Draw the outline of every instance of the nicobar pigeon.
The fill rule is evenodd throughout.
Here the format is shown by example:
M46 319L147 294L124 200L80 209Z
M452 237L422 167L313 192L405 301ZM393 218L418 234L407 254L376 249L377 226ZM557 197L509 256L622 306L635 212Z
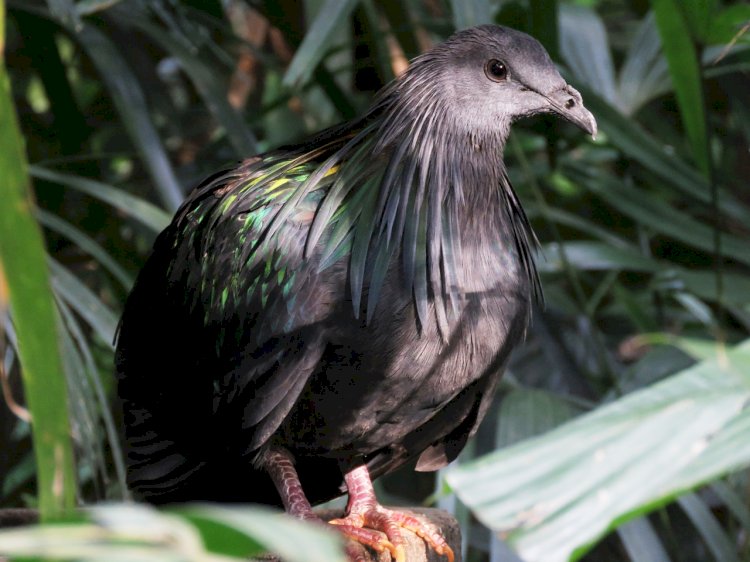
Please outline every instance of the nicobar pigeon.
M346 516L332 522L349 538L349 557L361 560L365 545L405 560L401 528L413 529L435 550L453 560L453 553L437 531L414 518L379 505L370 480L413 460L420 471L434 471L455 459L485 414L512 349L523 340L539 285L532 254L535 237L507 175L502 155L512 121L535 114L554 113L593 135L597 125L578 92L564 81L540 43L524 33L493 25L463 30L412 62L406 73L382 90L365 116L324 131L305 142L249 158L235 168L210 177L190 194L170 225L160 234L125 306L117 339L116 366L124 418L129 487L141 498L154 504L204 500L277 504L301 519L315 518L310 506L348 492Z

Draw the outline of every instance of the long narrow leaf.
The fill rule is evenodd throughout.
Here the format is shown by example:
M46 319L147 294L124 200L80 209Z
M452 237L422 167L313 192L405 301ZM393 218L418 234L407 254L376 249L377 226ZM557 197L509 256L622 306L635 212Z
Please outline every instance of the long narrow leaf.
M28 169L34 178L41 179L69 187L103 201L147 227L156 235L170 223L170 215L149 202L134 196L126 191L101 182L78 176L55 171L36 165L30 165Z
M106 35L91 25L85 25L76 36L96 66L112 97L113 102L121 115L121 120L132 140L151 176L160 198L167 209L171 211L175 211L185 197L149 113L144 94L134 74L115 46Z
M89 404L96 412L104 427L121 495L121 499L130 499L125 476L126 470L120 438L103 383L89 347L89 343L71 310L62 298L58 298L57 302L62 314L66 327L80 354L83 367L74 373L67 372L68 379L74 376L84 377L89 380L92 393L89 397ZM87 448L86 454L91 450L101 445L101 437L98 433L95 437L97 443ZM107 478L107 467L101 465L100 470L103 476ZM75 415L75 408L70 412Z
M586 87L582 85L581 90L587 106L595 115L600 128L607 136L609 141L626 155L630 159L650 171L677 193L682 193L696 200L708 204L712 203L707 181L701 174L682 160L669 153L666 147L637 123L623 115L616 109ZM729 191L720 191L720 208L723 213L738 220L742 224L750 224L750 213Z
M68 222L42 209L38 209L36 215L40 223L44 226L68 238L90 255L115 277L127 291L130 289L133 283L133 278L104 248L91 238Z
M529 4L530 26L530 32L534 37L538 38L547 50L553 60L558 60L559 56L559 31L560 25L558 4L558 0L530 0Z
M679 107L682 120L691 146L692 152L699 169L708 177L710 166L710 160L699 61L682 8L676 0L654 0L653 6L657 27L659 28L662 44L669 68Z
M192 52L180 41L171 36L167 31L155 25L140 13L136 12L130 14L127 21L135 26L145 33L165 50L178 58L182 67L190 78L197 90L208 107L223 127L238 157L245 158L258 152L257 140L250 129L244 122L241 115L228 101L225 83L226 79L218 74ZM119 6L119 11L132 10L127 6Z
M286 562L346 562L341 542L334 531L301 522L267 508L254 507L227 507L199 505L163 512L144 505L128 504L99 506L83 512L77 521L70 521L66 525L42 526L0 530L0 555L22 558L42 558L46 560L82 560L91 562L136 560L144 562L184 561L221 562L242 562L268 551L280 554Z
M317 528L266 508L257 507L253 509L205 505L199 505L194 507L176 510L178 514L200 528L206 523L222 525L251 537L261 545L264 550L276 553L284 560L304 562L345 562L338 536L332 531ZM292 535L295 540L288 540Z
M16 329L26 400L33 419L32 427L37 470L39 503L42 519L56 518L74 506L75 484L67 405L67 393L57 330L58 326L53 302L42 234L33 216L34 203L30 192L23 144L13 106L9 80L4 63L0 60L0 174L3 179L0 183L0 198L3 202L3 209L0 213L0 283L4 288L0 295L6 294L9 302L0 302L0 308L10 307ZM3 54L4 40L4 1L0 0L0 59Z
M77 10L74 0L46 0L51 13L62 21L67 25L75 29L80 29L81 25L80 15Z
M288 87L306 82L328 51L336 29L343 25L360 0L326 0L317 15L296 52L284 77L283 84Z
M573 6L563 5L560 11L560 49L564 60L574 73L578 83L583 83L596 92L610 104L616 107L621 107L615 84L615 75L614 66L610 52L607 33L601 18L592 9L579 6Z
M701 536L713 555L716 562L740 562L731 539L726 534L719 523L704 502L694 494L687 494L677 500L679 504L692 522L696 530Z
M686 213L678 213L668 204L655 198L648 199L644 194L639 195L634 187L628 188L620 182L604 176L593 178L584 173L580 168L569 167L576 180L606 201L625 215L657 232L670 236L684 243L708 252L713 252L714 248L712 227L692 218ZM737 236L725 234L722 242L724 253L740 263L750 265L750 247L745 240Z
M61 338L68 391L69 415L73 437L79 452L76 459L78 474L85 474L82 479L82 484L92 475L97 473L106 474L106 465L102 439L99 430L96 398L93 392L86 372L87 368L80 348L76 344L73 333L77 331L73 315L65 302L58 298L57 306L62 318ZM98 491L97 496L102 497L102 493ZM94 484L98 485L98 480L94 479Z
M626 115L632 115L647 102L671 89L671 80L666 62L662 53L660 39L654 21L653 14L649 14L641 23L637 32L631 43L619 74L618 83L618 91L622 109Z
M113 340L118 320L116 315L87 287L76 277L51 257L49 263L52 276L52 286L77 313L81 315L100 337L105 344L112 345Z
M671 562L663 544L660 540L655 530L646 517L642 517L628 522L618 528L618 534L632 562Z

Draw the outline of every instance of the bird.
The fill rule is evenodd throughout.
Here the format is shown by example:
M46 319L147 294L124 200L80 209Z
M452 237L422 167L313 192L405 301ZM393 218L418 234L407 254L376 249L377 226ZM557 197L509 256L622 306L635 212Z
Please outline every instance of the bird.
M541 288L534 261L536 238L508 176L502 155L513 121L538 114L553 114L594 136L598 125L577 91L564 80L541 43L525 33L504 26L484 25L460 31L414 60L401 76L383 88L363 116L323 131L302 142L254 156L205 180L189 194L169 226L158 236L125 304L117 333L115 363L130 488L142 501L164 504L199 500L275 504L301 520L315 520L312 505L349 493L345 515L331 521L347 538L351 560L363 560L363 547L389 551L397 562L405 561L402 528L414 530L433 549L453 560L453 553L440 534L428 524L378 503L371 480L412 461L418 471L435 471L454 460L483 419L512 350L523 342Z

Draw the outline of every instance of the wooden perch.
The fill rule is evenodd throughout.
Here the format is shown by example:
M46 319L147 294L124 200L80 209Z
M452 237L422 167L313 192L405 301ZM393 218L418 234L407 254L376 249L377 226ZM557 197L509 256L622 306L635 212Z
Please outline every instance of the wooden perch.
M5 528L9 528L35 524L39 522L39 515L37 509L23 508L5 508L0 510L0 529Z

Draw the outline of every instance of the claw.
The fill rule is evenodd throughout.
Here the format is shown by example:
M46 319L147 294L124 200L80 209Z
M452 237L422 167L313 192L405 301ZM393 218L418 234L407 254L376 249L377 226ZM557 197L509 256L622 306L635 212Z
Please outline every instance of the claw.
M367 546L379 553L388 550L392 558L399 562L405 562L403 555L399 560L398 553L398 547L382 533L375 530L366 528L344 519L335 519L328 522L335 525L340 532L357 543Z
M345 550L349 562L371 562L371 559L368 555L363 545L353 540L346 541Z
M431 524L405 513L398 511L390 511L391 519L395 521L402 527L412 532L421 538L438 554L446 556L449 562L454 562L455 558L453 551L447 543L438 528Z
M406 562L406 543L402 535L402 529L407 529L423 539L429 548L441 555L447 556L448 562L454 562L454 554L437 527L406 513L385 508L377 502L366 465L361 465L344 474L349 494L347 513L344 517L332 520L328 522L337 526L345 535L379 552L388 549L394 562Z
M329 520L330 524L335 525L347 538L346 552L350 562L366 562L370 560L364 548L366 545L379 553L389 550L392 562L406 562L406 551L401 529L407 529L421 538L438 554L446 556L449 562L454 562L454 554L438 529L433 525L402 512L384 508L377 502L367 468L364 464L344 474L349 494L349 501L346 517ZM267 470L274 483L287 512L302 520L320 521L314 513L304 493L290 453L282 448L270 448L267 454Z

